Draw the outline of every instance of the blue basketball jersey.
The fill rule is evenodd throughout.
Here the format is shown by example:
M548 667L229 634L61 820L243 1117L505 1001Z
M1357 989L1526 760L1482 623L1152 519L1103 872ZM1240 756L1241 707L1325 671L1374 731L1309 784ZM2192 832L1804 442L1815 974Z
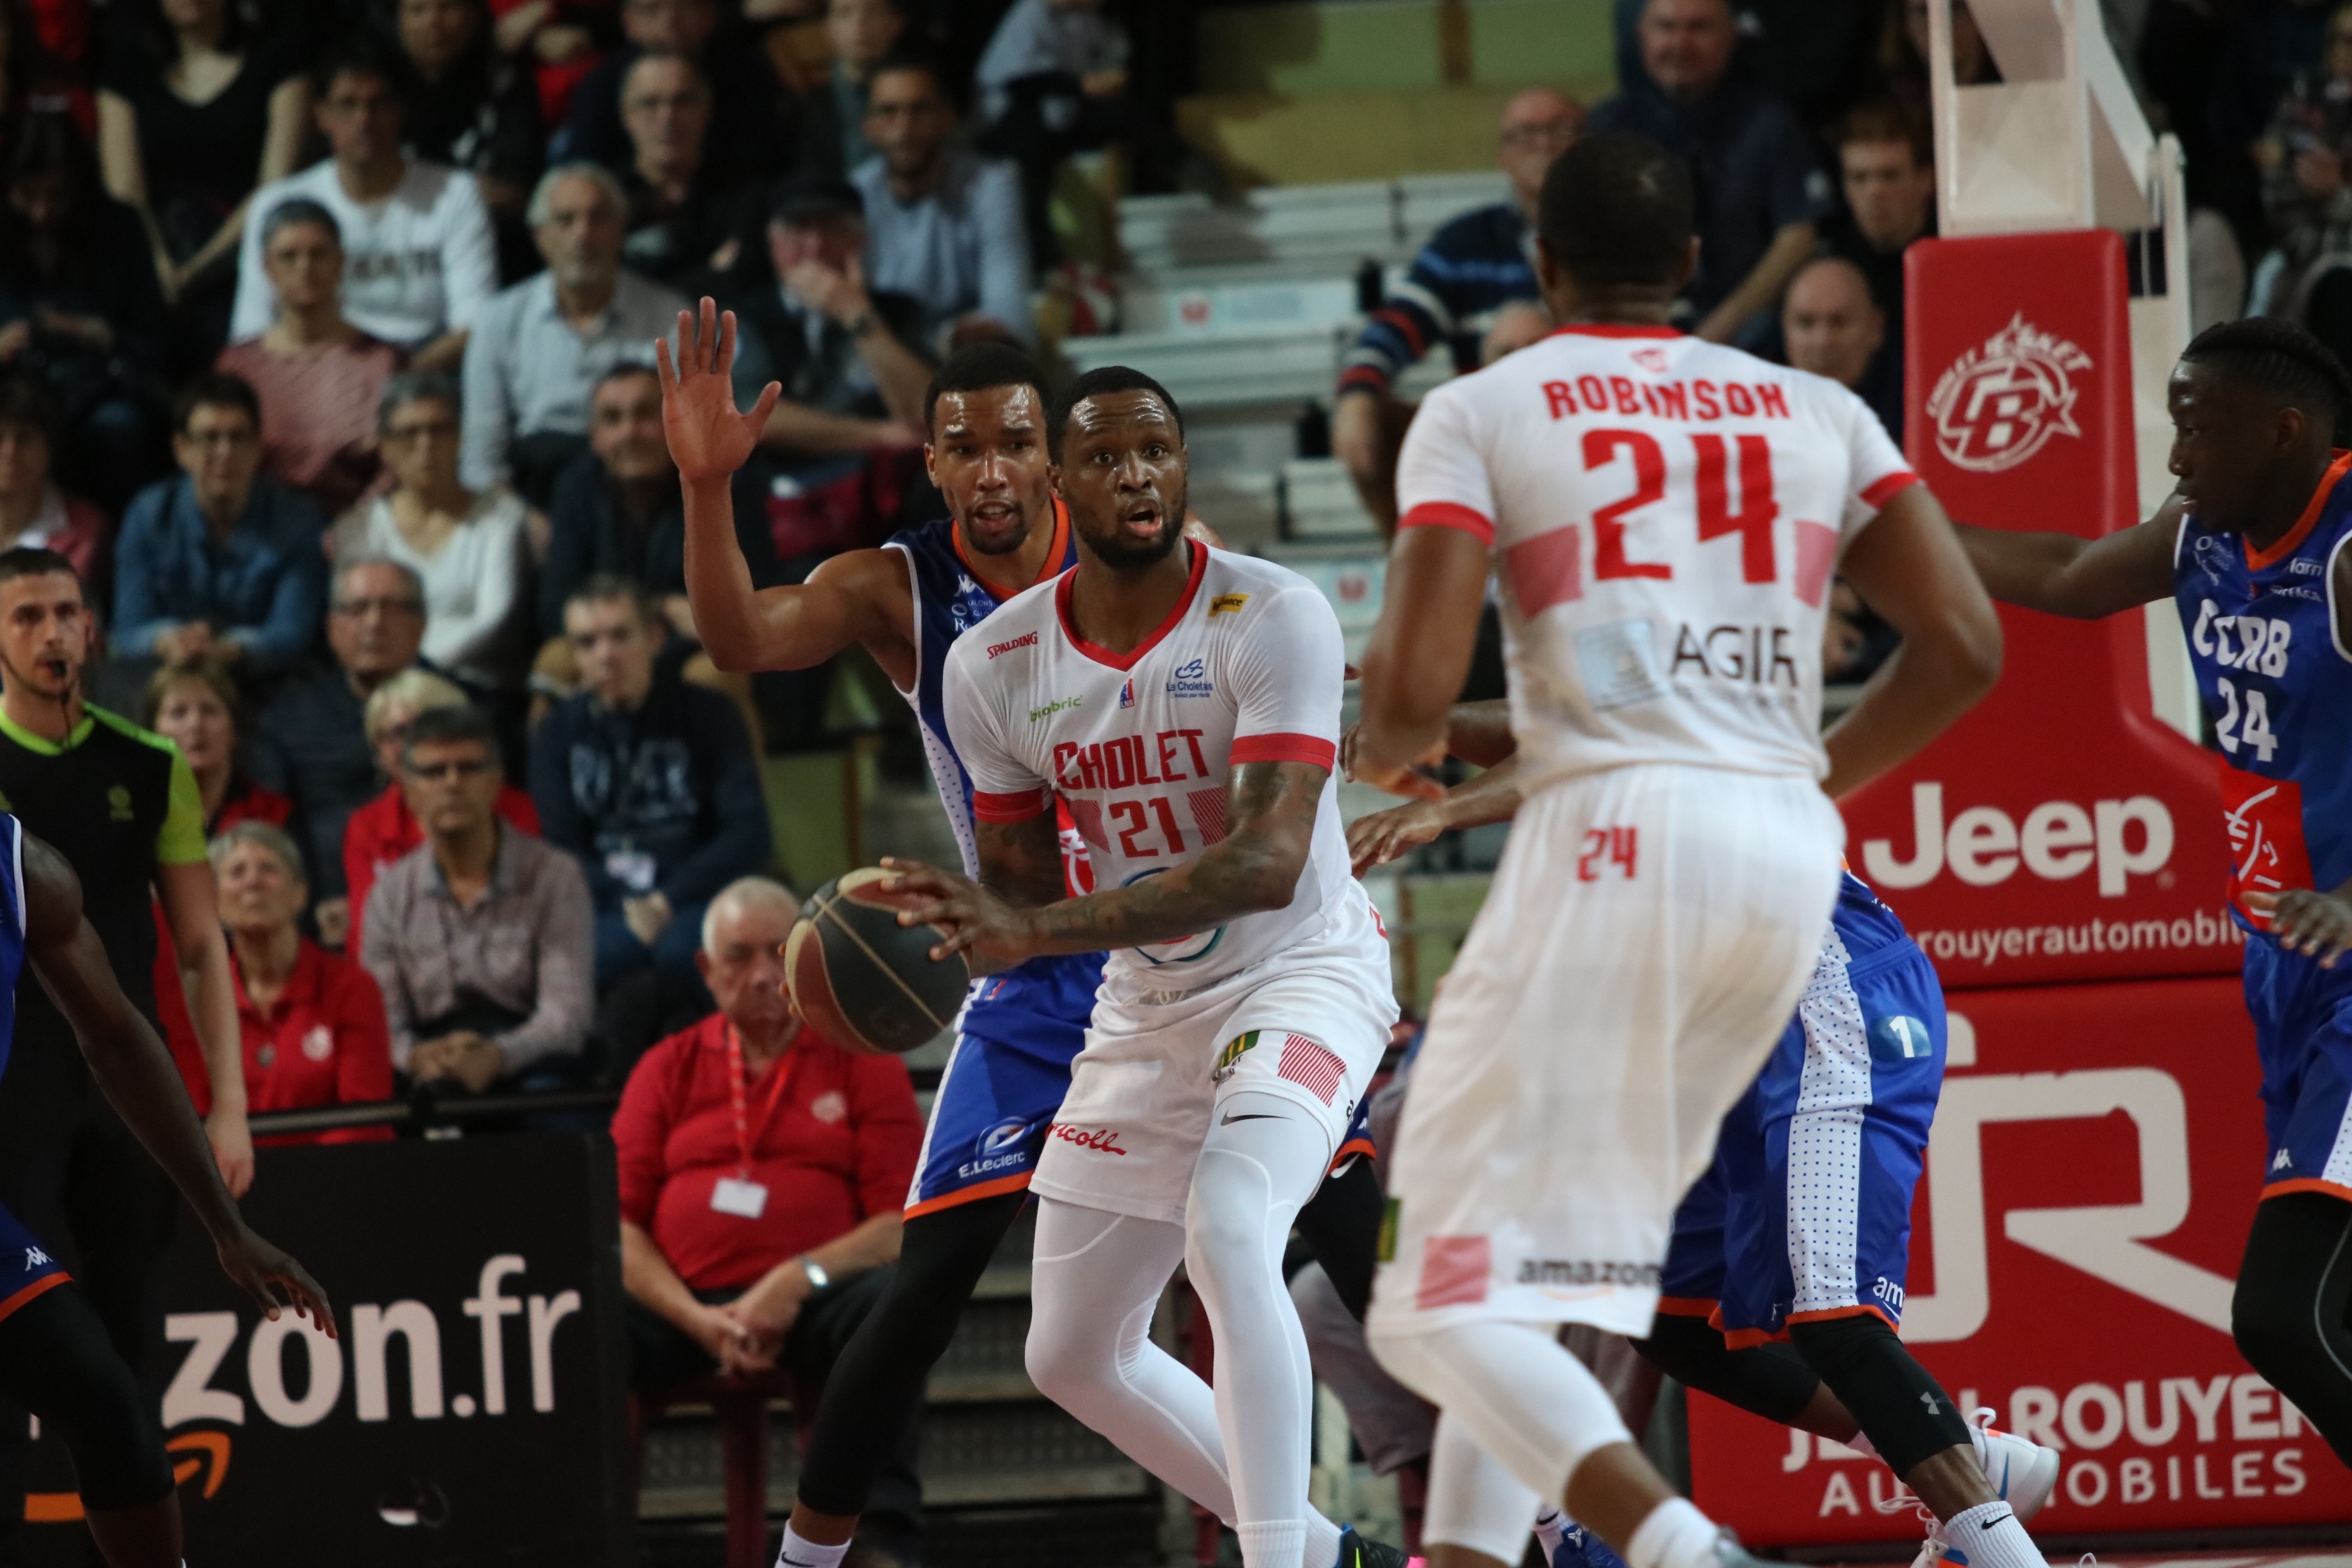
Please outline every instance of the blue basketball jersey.
M930 769L959 847L967 877L979 878L971 803L972 783L954 749L943 712L943 670L948 648L957 638L987 617L1002 601L966 566L952 519L943 519L894 534L883 547L903 552L908 560L913 593L912 622L918 670L914 689L901 692L915 711ZM1076 562L1076 545L1066 511L1058 500L1054 503L1055 539L1040 580L1070 569ZM1070 835L1064 835L1066 865Z
M2241 534L2205 529L2192 513L2183 517L2175 547L2176 599L2202 699L2215 723L2223 808L2231 843L2230 901L2242 925L2262 931L2243 902L2244 895L2306 888L2331 889L2352 878L2352 653L2336 637L2333 570L2352 530L2352 453L2339 453L2296 525L2267 551L2256 552Z

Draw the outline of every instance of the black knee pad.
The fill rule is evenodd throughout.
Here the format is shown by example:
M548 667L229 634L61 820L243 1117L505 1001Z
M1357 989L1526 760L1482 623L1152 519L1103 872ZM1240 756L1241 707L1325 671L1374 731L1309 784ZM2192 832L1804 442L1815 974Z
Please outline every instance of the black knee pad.
M1637 1351L1676 1381L1774 1422L1790 1424L1806 1409L1822 1380L1807 1363L1782 1346L1769 1344L1735 1351L1727 1348L1722 1334L1703 1318L1660 1313L1654 1321L1651 1337L1634 1342Z
M1846 1407L1898 1478L1937 1453L1971 1443L1966 1419L1941 1385L1911 1355L1886 1323L1874 1313L1865 1313L1790 1324L1790 1342Z
M158 1417L79 1287L69 1285L47 1291L0 1321L0 1387L39 1417L45 1431L55 1433L69 1452L84 1506L96 1510L113 1510L152 1502L173 1490L173 1483Z
M128 1368L117 1361L113 1364L113 1375L89 1384L78 1396L82 1402L58 1423L58 1430L73 1460L79 1490L86 1508L102 1512L151 1503L173 1490L174 1482L160 1426Z

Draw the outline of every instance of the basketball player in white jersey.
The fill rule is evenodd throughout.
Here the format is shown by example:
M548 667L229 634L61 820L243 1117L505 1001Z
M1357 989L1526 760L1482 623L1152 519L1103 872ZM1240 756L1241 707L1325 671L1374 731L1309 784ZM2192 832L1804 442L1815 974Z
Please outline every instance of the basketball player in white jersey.
M1562 1321L1641 1337L1650 1331L1674 1209L1711 1160L1717 1125L1764 1062L1815 963L1838 885L1842 825L1829 800L1916 751L1984 692L1999 671L1999 626L1943 515L1864 405L1834 383L1684 336L1664 322L1696 256L1689 175L1671 154L1634 136L1595 135L1566 153L1549 174L1539 206L1539 276L1559 331L1540 342L1439 389L1423 404L1400 463L1401 522L1381 621L1367 657L1358 776L1427 794L1412 768L1442 744L1491 569L1502 591L1512 717L1526 797L1489 896L1433 1012L1390 1172L1396 1222L1369 1325L1378 1357L1522 1481L1593 1530L1638 1568L1706 1568L1738 1552L1645 1463L1601 1384L1552 1338ZM1904 635L1904 647L1824 746L1818 731L1823 603L1838 569ZM1951 1521L1958 1554L2001 1568L2040 1562L2005 1503L1991 1502Z
M1079 545L1076 568L1010 600L948 653L945 715L971 780L982 885L911 862L887 861L909 900L905 922L939 921L982 974L1044 954L1111 950L1085 1045L1031 1185L1039 1197L1027 1367L1037 1386L1161 1479L1234 1524L1247 1568L1310 1568L1403 1561L1316 1515L1306 1500L1312 1406L1307 1347L1279 1268L1294 1214L1315 1191L1383 1053L1395 1016L1384 931L1350 869L1332 780L1345 659L1337 618L1316 587L1286 569L1181 538L1186 458L1180 412L1163 389L1139 372L1111 366L1080 376L1048 419L1055 478ZM1214 1392L1147 1338L1153 1307L1180 1260L1206 1304L1219 1354ZM1097 891L1065 899L1053 808L1058 795L1087 842Z

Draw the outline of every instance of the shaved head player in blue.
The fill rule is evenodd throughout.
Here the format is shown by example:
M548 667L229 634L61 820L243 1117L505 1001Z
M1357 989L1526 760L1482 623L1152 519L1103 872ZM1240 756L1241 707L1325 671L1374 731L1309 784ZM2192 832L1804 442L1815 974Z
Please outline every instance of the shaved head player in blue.
M2352 407L2352 375L2317 338L2275 319L2248 319L2207 329L2183 351L2167 391L2176 431L2169 459L2177 489L2150 520L2099 539L1961 528L1962 543L1995 599L2069 617L2097 618L2170 597L2179 612L2201 697L2212 721L2231 860L2227 896L2244 931L2243 994L2256 1033L2268 1135L2262 1193L2236 1283L2231 1324L2239 1350L2349 1464L2352 1460L2352 454L2336 447L2335 432Z

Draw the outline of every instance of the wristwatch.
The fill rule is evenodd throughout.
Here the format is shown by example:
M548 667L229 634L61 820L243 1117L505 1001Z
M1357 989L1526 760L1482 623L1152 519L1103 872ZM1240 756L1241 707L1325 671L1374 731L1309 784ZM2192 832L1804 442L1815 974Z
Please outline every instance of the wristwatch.
M844 330L853 340L864 337L877 325L877 314L869 308L848 321L843 323Z
M813 1290L823 1290L830 1285L829 1272L813 1258L803 1255L798 1260L808 1279Z

